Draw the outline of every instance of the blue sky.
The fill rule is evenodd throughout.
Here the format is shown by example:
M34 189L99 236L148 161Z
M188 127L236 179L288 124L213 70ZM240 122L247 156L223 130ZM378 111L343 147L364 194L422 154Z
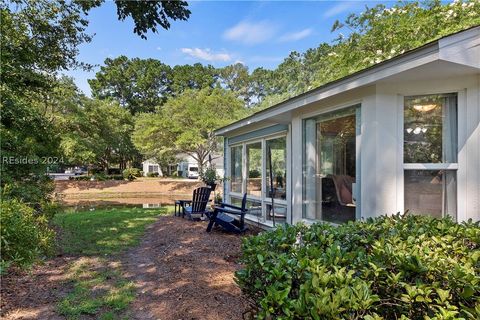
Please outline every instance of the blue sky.
M87 32L94 35L93 41L80 47L79 60L96 65L102 65L105 59L125 55L129 57L154 58L172 66L179 64L192 64L198 62L219 67L239 62L248 66L250 70L260 67L271 69L276 67L291 51L304 51L309 48L315 47L322 42L328 42L337 37L339 33L330 33L331 27L335 20L342 20L350 13L363 11L366 4L372 6L381 2L367 1L189 1L189 7L192 13L188 21L173 21L170 29L148 34L147 41L133 33L133 23L130 18L122 22L117 20L115 4L107 1L101 7L91 10L88 16L90 22ZM90 90L87 79L93 78L99 66L91 72L78 70L68 71L68 75L73 77L81 90L90 96Z

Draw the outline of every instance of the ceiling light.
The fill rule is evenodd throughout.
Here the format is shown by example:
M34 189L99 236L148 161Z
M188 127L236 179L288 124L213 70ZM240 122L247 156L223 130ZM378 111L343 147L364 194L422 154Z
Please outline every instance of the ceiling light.
M419 134L421 132L421 128L420 127L416 127L413 131L414 134Z
M427 112L432 110L436 108L438 106L435 104L425 104L421 105L413 105L413 108L418 111L423 112Z
M412 128L408 128L406 129L407 133L411 134L410 133L414 130Z

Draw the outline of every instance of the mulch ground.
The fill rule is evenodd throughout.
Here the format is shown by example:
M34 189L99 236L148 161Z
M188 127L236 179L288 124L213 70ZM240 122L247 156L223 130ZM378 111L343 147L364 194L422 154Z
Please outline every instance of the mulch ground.
M126 251L119 257L126 278L134 282L137 290L137 297L124 314L130 319L192 320L241 319L244 312L249 310L249 304L234 281L234 272L241 267L238 262L242 236L225 233L219 229L215 229L210 233L206 232L206 222L193 222L178 217L160 216L158 221L149 226L139 245ZM45 265L37 266L30 273L14 272L3 277L1 291L1 313L4 319L62 319L55 311L55 305L70 289L65 277L66 267L75 257L59 257L48 261ZM247 231L246 236L255 234L258 230Z

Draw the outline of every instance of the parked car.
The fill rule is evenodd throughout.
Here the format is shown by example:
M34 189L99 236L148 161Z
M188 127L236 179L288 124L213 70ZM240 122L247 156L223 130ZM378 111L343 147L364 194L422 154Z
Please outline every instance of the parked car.
M190 179L198 179L199 177L199 173L198 166L193 164L189 164L188 167L187 173L187 177Z

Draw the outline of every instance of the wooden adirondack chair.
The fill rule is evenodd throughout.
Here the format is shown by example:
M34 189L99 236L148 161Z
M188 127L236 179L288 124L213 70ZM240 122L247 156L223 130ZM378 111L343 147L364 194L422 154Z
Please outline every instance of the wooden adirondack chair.
M206 209L208 203L211 192L212 191L210 187L201 187L196 189L195 189L193 193L193 197L191 201L183 200L181 205L182 207L182 217L186 216L190 219L199 219L208 212L207 207Z
M237 233L241 233L247 230L244 221L244 217L248 210L246 207L246 199L247 195L245 193L242 200L242 206L240 207L224 203L221 203L220 206L215 206L213 212L208 214L210 221L207 228L207 232L209 233L214 225L219 225L227 231Z

